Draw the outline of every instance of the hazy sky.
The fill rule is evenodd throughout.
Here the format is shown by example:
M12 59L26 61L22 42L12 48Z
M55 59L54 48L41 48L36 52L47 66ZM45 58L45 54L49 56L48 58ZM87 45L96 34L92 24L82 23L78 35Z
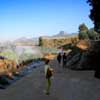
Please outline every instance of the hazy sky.
M83 23L84 22L89 28L93 27L93 25L92 21L88 17L90 9L89 5L85 2L88 0L0 0L0 38L1 40L6 39L13 39L21 37L34 37L42 35L51 35L59 33L61 30L65 31L69 33L77 32L79 24Z

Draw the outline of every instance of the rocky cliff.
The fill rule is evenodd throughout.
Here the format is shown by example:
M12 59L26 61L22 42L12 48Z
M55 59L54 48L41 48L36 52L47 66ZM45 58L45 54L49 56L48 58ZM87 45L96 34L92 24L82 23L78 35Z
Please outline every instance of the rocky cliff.
M78 41L78 39L79 41L78 36L73 36L69 37L65 36L67 37L41 37L42 46L45 47L58 47L66 44L73 43L74 41L74 43ZM39 44L41 44L40 42Z

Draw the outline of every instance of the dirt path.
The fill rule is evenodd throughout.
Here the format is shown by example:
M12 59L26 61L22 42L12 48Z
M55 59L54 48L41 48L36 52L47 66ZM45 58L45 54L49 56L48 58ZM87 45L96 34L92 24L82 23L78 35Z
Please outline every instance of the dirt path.
M0 90L0 100L100 100L100 80L93 77L94 72L92 71L74 71L66 69L64 69L58 65L56 61L52 61L51 64L54 68L55 70L55 74L52 80L52 84L51 93L49 96L45 95L45 93L44 93L46 82L45 84L44 70L43 66L41 66L33 70L32 73L29 74L16 82L10 86L6 89L4 90Z

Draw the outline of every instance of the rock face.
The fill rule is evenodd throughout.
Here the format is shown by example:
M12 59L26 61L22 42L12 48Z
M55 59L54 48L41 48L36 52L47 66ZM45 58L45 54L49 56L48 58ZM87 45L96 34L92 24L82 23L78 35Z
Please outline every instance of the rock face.
M91 63L94 67L95 73L95 77L100 78L100 41L96 41L95 44L94 42L91 50L90 53L89 57L90 55Z
M71 66L69 67L74 68L72 67L74 64L78 64L77 63L80 59L81 53L76 53L78 54L73 55L71 59L68 61L67 62L67 66ZM75 67L75 66L74 65L74 67Z
M57 47L67 44L71 43L76 42L78 41L78 37L76 36L72 36L74 37L41 37L41 39L42 45L40 46L47 47ZM39 44L41 44L40 42Z
M86 47L86 50L82 49L83 47L82 45L82 48L78 48L77 46L74 46L73 50L67 55L67 67L72 69L79 70L96 70L100 68L96 67L100 64L99 58L100 60L100 40L99 42L97 41L91 41L91 46L89 46L88 50Z

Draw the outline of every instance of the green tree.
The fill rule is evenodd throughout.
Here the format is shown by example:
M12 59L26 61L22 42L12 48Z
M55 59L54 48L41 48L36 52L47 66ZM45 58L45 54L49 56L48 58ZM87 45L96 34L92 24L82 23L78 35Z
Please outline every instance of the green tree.
M88 27L83 23L79 25L79 32L86 31L88 31Z
M92 27L89 31L88 29L88 35L89 39L93 39L92 40L96 39L97 33Z
M100 9L99 11L100 4L100 0L87 0L87 1L92 8L91 8L89 17L91 17L89 18L93 21L94 25L94 28L96 32L100 33Z
M78 37L79 35L79 39L88 39L88 35L86 31L81 31L83 32L79 32Z
M79 35L78 33L79 39L88 39L88 33L87 35L88 29L88 28L84 23L80 25L79 26Z
M43 38L41 37L39 37L39 46L43 46Z

